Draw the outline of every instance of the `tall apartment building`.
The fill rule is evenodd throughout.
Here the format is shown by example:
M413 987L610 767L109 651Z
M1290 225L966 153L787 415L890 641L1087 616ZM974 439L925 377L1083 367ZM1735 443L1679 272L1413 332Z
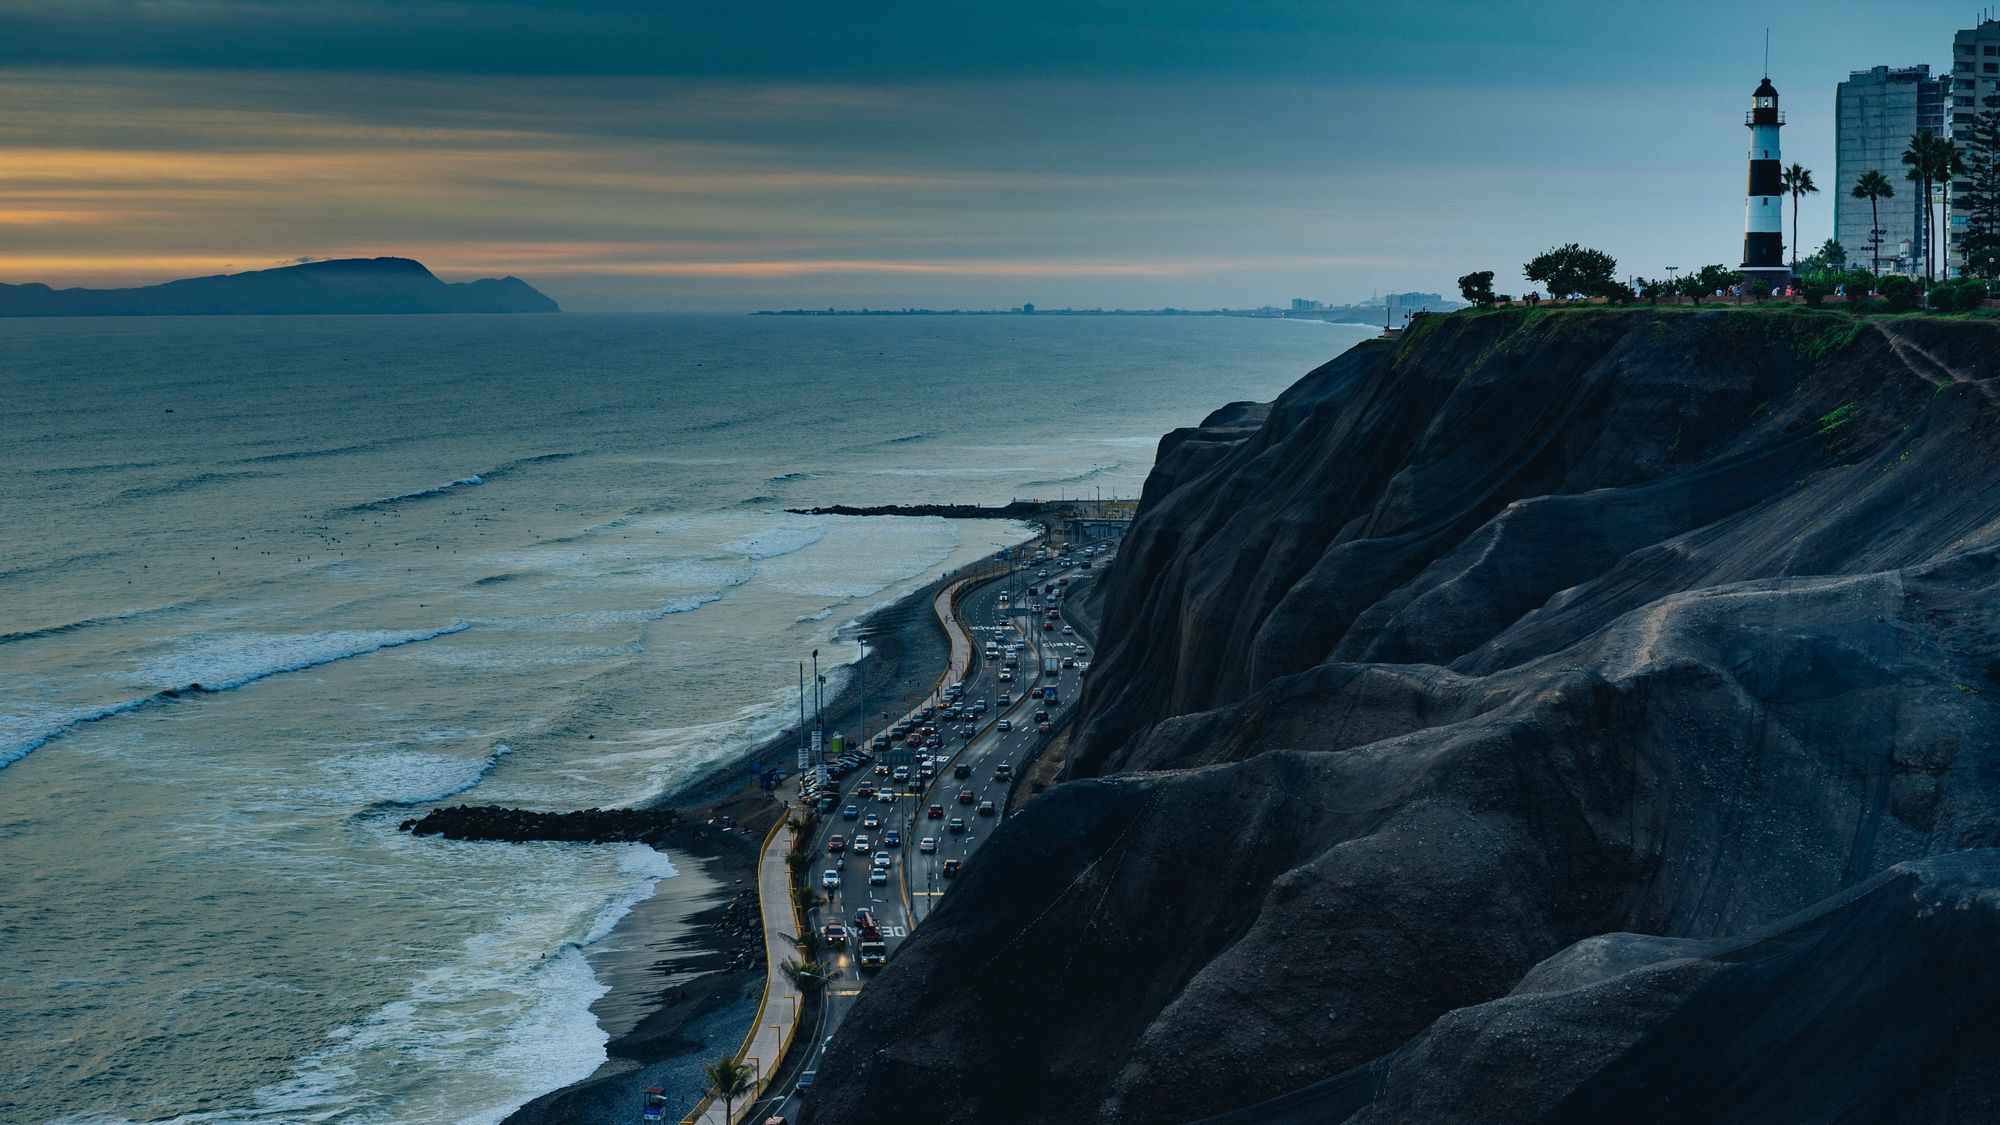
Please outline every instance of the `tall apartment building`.
M1950 119L1952 126L1962 128L1971 124L1974 114L1985 109L1983 99L2000 94L2000 20L1986 19L1974 28L1958 31L1954 37ZM1963 263L1961 243L1968 216L1960 210L1957 194L1968 186L1961 182L1953 184L1952 213L1949 218L1948 262L1950 274L1957 275Z
M1881 270L1919 272L1924 258L1923 202L1916 185L1906 182L1901 157L1913 135L1924 128L1943 136L1947 131L1945 108L1953 88L1953 76L1932 77L1928 64L1901 68L1879 66L1854 72L1838 86L1836 106L1836 180L1832 191L1835 207L1835 236L1854 265L1870 266L1870 202L1850 195L1857 181L1867 171L1878 170L1895 185L1896 197L1879 203ZM1990 22L1986 25L2000 30L2000 22Z

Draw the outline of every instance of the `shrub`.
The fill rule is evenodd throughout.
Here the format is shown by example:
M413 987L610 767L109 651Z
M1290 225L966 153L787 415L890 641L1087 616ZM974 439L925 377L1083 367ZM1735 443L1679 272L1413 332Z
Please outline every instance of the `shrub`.
M1494 270L1472 272L1462 276L1458 280L1462 298L1475 306L1483 308L1493 304L1495 297L1492 286Z
M1825 298L1833 293L1833 286L1823 281L1817 280L1809 280L1802 283L1800 289L1805 302L1809 306L1819 306Z
M1901 275L1890 275L1879 279L1878 287L1890 311L1906 311L1915 307L1922 293L1921 287L1915 279Z

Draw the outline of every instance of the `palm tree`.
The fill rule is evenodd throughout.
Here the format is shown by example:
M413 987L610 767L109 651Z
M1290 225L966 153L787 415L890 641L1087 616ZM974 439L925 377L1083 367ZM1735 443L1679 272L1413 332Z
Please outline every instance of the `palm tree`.
M1795 162L1783 171L1781 181L1784 188L1792 196L1794 215L1794 235L1791 255L1793 272L1797 273L1798 217L1799 201L1802 195L1817 193L1819 190L1813 180L1811 172L1802 165Z
M1880 256L1881 234L1878 209L1879 200L1894 197L1893 185L1880 170L1871 170L1860 176L1851 193L1854 198L1868 200L1871 205L1871 269L1879 274L1881 265Z
M725 1101L725 1121L733 1121L733 1101L750 1091L754 1083L754 1073L749 1065L733 1058L725 1058L714 1063L705 1065L704 1069L711 1093Z
M1925 279L1927 283L1934 277L1935 249L1935 228L1932 204L1933 191L1940 182L1948 184L1951 177L1963 169L1962 159L1954 144L1926 129L1914 134L1902 157L1902 161L1909 169L1905 179L1920 185L1922 206L1924 210L1923 226L1925 234Z
M791 982L804 993L813 994L824 988L828 982L827 967L825 963L815 960L801 961L797 959L788 959L781 964L781 968Z

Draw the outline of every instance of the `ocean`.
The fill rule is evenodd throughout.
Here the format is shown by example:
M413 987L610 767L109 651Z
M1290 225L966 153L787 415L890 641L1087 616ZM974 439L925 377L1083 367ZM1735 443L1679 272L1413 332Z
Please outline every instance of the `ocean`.
M1160 435L1234 399L1266 399L1372 330L1315 323L1208 318L595 316L0 320L0 1038L0 1122L486 1122L596 1069L607 1038L589 1009L604 990L583 953L674 867L645 846L456 843L398 833L396 824L446 800L566 808L634 803L670 792L787 724L798 660L815 647L836 666L855 657L853 620L1026 533L1000 521L790 516L784 507L1137 494Z

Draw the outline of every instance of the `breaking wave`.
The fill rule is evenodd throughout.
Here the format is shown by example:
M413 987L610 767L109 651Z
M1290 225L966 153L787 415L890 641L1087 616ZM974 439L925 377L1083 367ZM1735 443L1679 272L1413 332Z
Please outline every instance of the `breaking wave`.
M376 631L328 634L314 639L333 643L316 651L292 648L286 658L258 665L241 659L252 653L234 652L235 661L213 666L218 675L178 682L143 696L100 707L59 709L38 715L0 716L0 752L1 770L43 746L88 724L171 701L227 692L276 675L321 666L386 649L425 641L468 629L471 623L462 621L440 629L415 632Z

